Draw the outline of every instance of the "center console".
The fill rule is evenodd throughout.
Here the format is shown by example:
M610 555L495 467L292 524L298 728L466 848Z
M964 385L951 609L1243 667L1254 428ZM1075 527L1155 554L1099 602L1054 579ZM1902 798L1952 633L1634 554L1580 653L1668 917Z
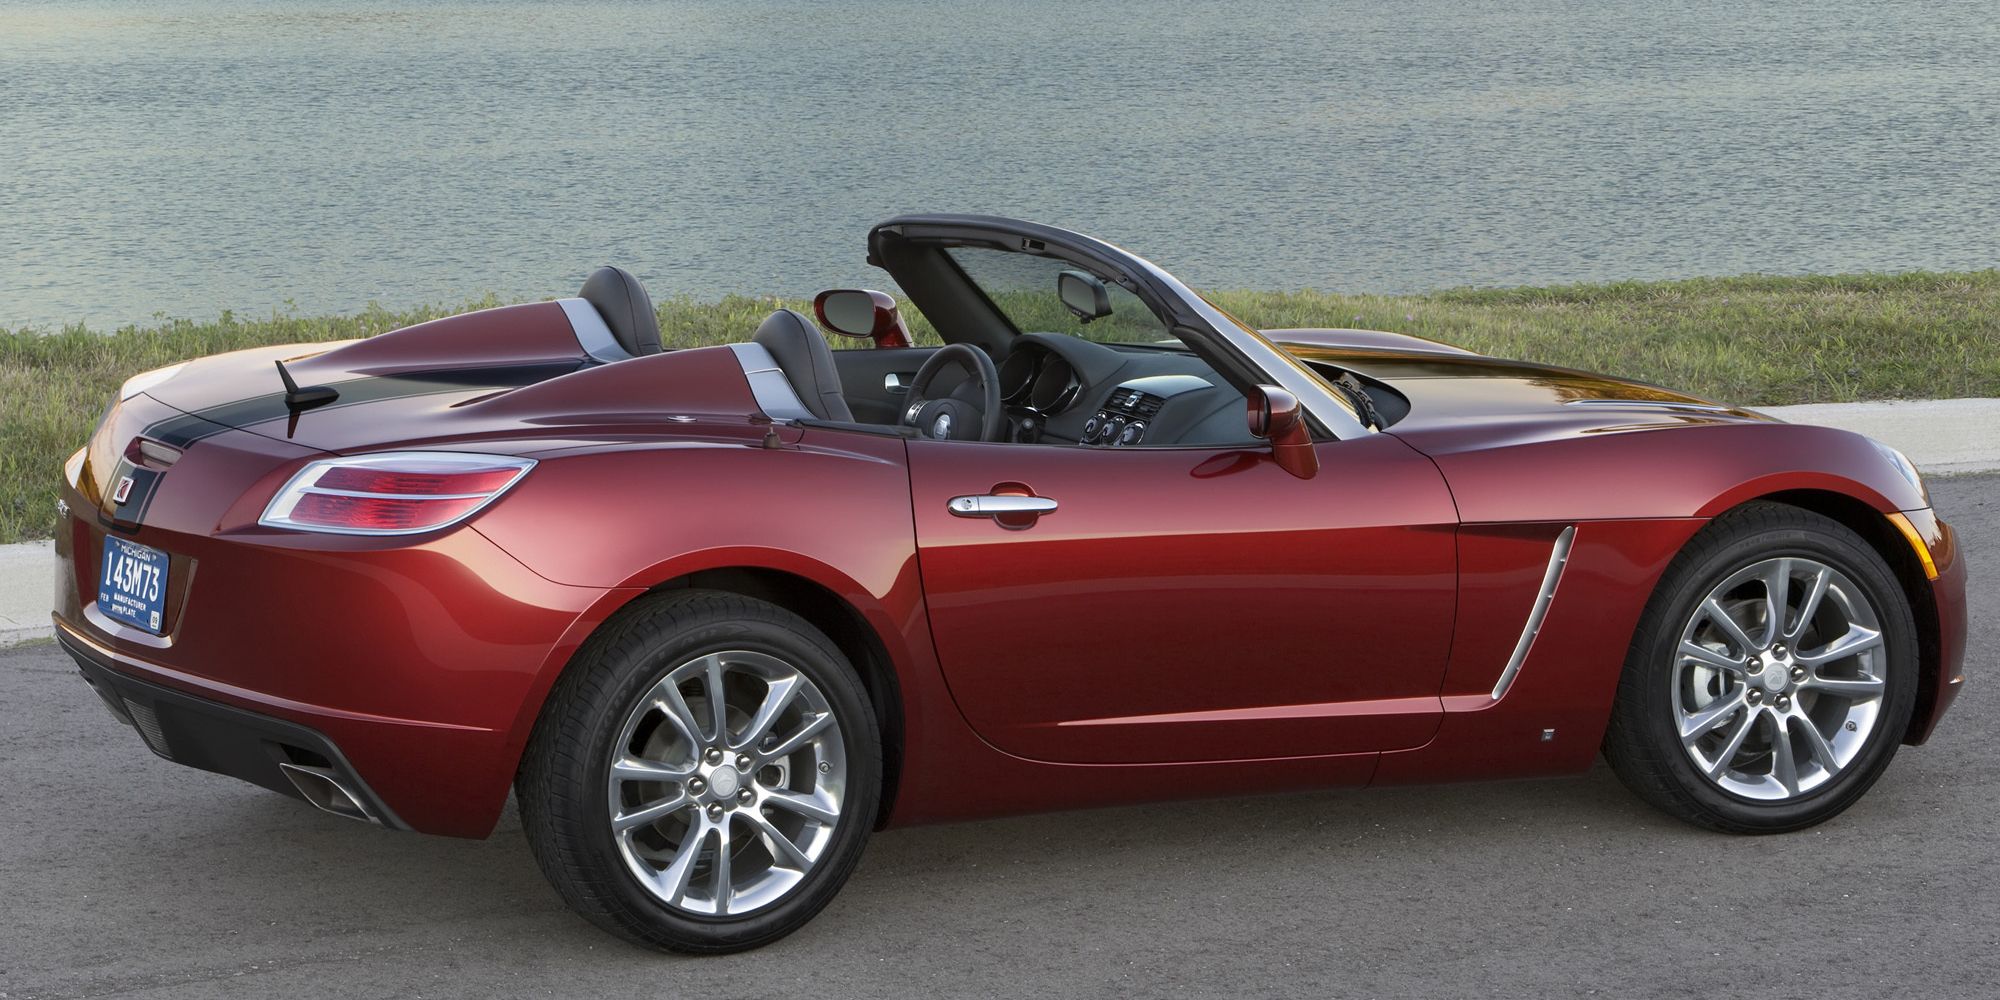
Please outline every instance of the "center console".
M1078 444L1086 446L1109 447L1128 447L1143 444L1150 427L1164 407L1176 396L1214 387L1207 380L1191 375L1158 375L1129 380L1115 387L1097 412L1086 420Z

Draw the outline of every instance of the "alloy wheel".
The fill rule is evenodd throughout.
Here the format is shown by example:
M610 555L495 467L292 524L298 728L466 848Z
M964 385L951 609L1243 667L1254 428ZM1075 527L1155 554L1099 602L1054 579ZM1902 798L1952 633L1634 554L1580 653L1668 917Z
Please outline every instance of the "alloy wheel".
M664 673L633 705L619 731L608 768L610 829L629 871L654 898L677 911L705 917L737 917L765 909L790 894L826 855L833 841L847 787L848 769L839 723L824 693L801 671L778 657L755 651L733 650L699 656Z
M1888 671L1881 616L1862 588L1838 568L1810 557L1766 558L1735 571L1710 590L1682 629L1672 673L1674 716L1682 746L1700 774L1725 792L1751 800L1775 802L1800 798L1834 780L1856 760L1882 721Z

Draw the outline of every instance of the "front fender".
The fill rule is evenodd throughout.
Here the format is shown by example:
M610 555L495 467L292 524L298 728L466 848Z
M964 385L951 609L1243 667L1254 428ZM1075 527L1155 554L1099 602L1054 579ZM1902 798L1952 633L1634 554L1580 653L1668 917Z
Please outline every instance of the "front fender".
M1689 422L1635 428L1597 427L1513 440L1501 447L1480 447L1476 440L1455 441L1453 447L1430 452L1450 485L1464 521L1478 523L1710 517L1757 496L1796 490L1823 490L1851 496L1881 513L1927 508L1928 500L1867 437L1839 429L1772 422Z

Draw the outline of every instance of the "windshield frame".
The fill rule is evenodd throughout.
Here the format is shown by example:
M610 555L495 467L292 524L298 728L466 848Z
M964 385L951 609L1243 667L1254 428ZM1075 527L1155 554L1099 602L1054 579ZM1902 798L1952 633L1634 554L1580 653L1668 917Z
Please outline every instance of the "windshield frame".
M869 261L886 269L917 305L929 314L925 299L934 296L940 307L952 307L951 294L977 302L984 316L965 318L985 324L987 334L1002 337L1000 354L1022 333L943 249L952 246L970 246L1056 258L1076 265L1132 293L1167 325L1168 333L1213 367L1217 375L1247 395L1263 384L1274 384L1299 399L1315 437L1346 440L1372 434L1352 405L1315 373L1253 329L1225 313L1153 262L1093 237L1032 222L989 216L965 215L907 215L878 223L869 236ZM940 261L959 289L939 289L926 272Z

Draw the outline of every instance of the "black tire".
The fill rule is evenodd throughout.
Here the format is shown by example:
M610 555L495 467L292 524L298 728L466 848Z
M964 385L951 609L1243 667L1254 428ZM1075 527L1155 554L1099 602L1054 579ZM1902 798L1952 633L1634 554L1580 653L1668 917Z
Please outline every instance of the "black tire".
M1908 597L1882 556L1851 529L1825 516L1787 505L1759 501L1723 514L1694 537L1664 573L1639 622L1624 667L1602 751L1624 784L1650 804L1693 825L1729 833L1766 834L1794 831L1826 821L1851 806L1873 785L1892 759L1908 728L1917 687L1918 649L1916 628ZM1880 720L1851 762L1818 787L1779 801L1763 801L1733 793L1704 776L1681 745L1674 704L1674 667L1682 631L1706 596L1738 570L1769 558L1801 555L1832 567L1856 583L1876 609L1883 634L1886 666Z
M775 605L720 591L663 591L635 600L585 644L550 694L530 739L516 782L518 806L529 847L544 874L571 909L602 928L646 947L685 953L724 953L759 947L797 930L831 901L858 863L876 816L881 786L881 751L875 714L861 680L839 649L803 619ZM847 767L847 785L828 848L797 885L777 901L744 916L715 917L691 914L669 906L641 885L622 857L610 826L607 779L611 753L627 714L658 679L676 666L710 653L733 649L761 652L784 660L817 686L837 719Z

